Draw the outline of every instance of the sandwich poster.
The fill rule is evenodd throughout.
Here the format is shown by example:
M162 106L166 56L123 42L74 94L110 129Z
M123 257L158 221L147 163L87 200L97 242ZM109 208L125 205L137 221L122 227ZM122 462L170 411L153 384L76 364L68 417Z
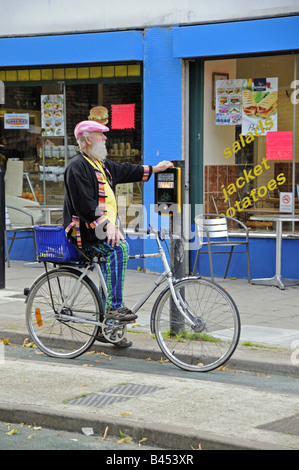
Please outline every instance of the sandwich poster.
M272 131L277 131L277 119L278 97L278 78L259 78L257 79L247 79L243 80L242 111L242 135L246 135L249 131L255 133L256 129L259 135L266 135L267 131L266 127ZM271 119L272 123L271 127L266 123L269 123L268 119Z
M61 94L57 95L41 95L41 114L42 136L64 136L64 96Z
M242 86L243 80L239 79L233 80L217 80L215 88L216 90L216 102L215 106L216 112L216 125L241 125L242 115Z

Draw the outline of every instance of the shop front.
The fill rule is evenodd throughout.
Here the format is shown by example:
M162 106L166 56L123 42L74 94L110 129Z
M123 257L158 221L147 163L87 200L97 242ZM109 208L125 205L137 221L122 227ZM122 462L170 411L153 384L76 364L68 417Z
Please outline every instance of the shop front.
M181 115L182 73L181 60L174 58L172 53L173 33L171 28L153 28L143 31L120 31L78 34L5 38L0 38L0 82L4 85L5 99L0 106L0 130L2 163L6 171L6 204L25 208L32 213L37 223L45 222L46 207L50 211L52 223L60 222L61 212L53 211L62 207L64 195L63 173L66 166L77 150L73 130L77 122L89 118L92 107L101 106L107 108L110 132L106 135L109 158L119 162L143 163L153 165L164 159L179 160L182 155L182 132ZM154 202L154 185L152 177L145 187L140 184L119 185L116 192L120 217L125 227L136 223L147 225L152 215L151 208ZM34 259L33 246L29 249L26 240L14 244L11 259ZM127 238L133 253L143 253L143 238ZM137 267L137 262L130 262L130 267ZM154 261L149 268L155 270Z
M223 214L240 220L248 227L250 235L250 254L251 276L255 278L271 277L275 269L275 241L276 237L274 213L286 213L292 218L299 212L297 188L299 184L299 133L297 97L298 82L298 53L299 41L296 33L299 23L299 17L293 17L176 28L174 35L174 55L184 58L189 67L190 127L190 177L191 189L192 221L197 211L215 214ZM299 253L299 225L294 221L283 222L282 271L289 277L299 279L299 270L296 260ZM246 277L246 259L244 254L244 264L239 254L232 262L228 276ZM228 255L216 255L215 260L216 275L223 276ZM200 256L200 274L209 275L208 256ZM232 225L231 230L238 239L242 234ZM194 251L191 251L191 266L194 262ZM261 41L257 38L268 38Z

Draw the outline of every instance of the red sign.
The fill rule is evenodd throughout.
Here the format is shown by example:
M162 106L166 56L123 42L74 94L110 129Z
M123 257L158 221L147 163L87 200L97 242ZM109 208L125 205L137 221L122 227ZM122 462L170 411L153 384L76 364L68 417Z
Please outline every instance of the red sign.
M118 105L111 105L111 129L135 129L135 104L120 104Z
M293 132L291 131L276 131L274 132L268 132L266 136L266 156L267 160L292 160L293 156L293 138L292 140Z

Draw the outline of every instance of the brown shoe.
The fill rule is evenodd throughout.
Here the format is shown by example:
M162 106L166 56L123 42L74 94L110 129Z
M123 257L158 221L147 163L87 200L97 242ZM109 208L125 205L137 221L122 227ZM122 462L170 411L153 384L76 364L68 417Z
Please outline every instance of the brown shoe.
M114 310L109 309L105 315L105 318L117 320L123 322L131 322L138 318L138 316L131 311L131 310L126 307L121 307L121 308Z

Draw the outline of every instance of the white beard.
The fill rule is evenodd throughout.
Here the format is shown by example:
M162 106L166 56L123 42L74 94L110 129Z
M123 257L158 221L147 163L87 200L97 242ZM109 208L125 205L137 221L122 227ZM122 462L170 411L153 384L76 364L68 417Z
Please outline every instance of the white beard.
M101 142L97 142L93 143L92 147L89 153L91 157L101 161L105 159L107 156L107 152L106 145L105 141L99 141Z

